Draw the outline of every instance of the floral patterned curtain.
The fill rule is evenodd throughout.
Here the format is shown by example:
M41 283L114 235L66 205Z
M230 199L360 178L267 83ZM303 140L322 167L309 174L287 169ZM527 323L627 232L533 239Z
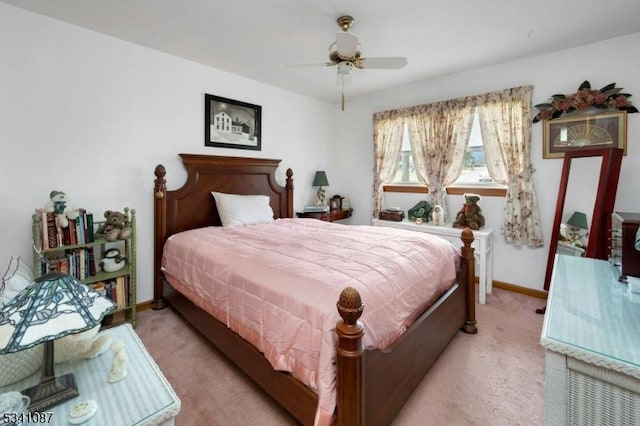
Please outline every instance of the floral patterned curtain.
M448 221L448 206L446 186L452 184L460 175L474 117L474 107L469 98L463 98L413 107L406 110L410 142L417 176L420 181L428 186L432 205L438 204L442 206L446 221Z
M514 88L490 93L480 96L476 96L478 113L487 164L490 174L495 181L508 185L505 204L502 230L506 241L513 244L540 248L543 244L542 229L534 186L531 176L534 170L530 161L531 133L531 107L532 85Z
M404 118L400 115L398 111L386 111L373 114L374 128L374 172L373 195L373 217L377 218L379 213L383 208L383 183L392 181L398 168L402 143L402 136L404 128Z

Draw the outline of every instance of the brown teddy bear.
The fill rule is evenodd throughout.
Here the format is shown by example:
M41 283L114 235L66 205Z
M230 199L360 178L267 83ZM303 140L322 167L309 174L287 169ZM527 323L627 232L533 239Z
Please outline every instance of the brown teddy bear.
M116 211L108 210L104 212L105 221L99 228L97 232L104 235L105 240L111 242L119 240L125 240L131 237L132 231L130 227L128 216L124 213Z
M462 209L457 214L453 223L453 227L461 228L468 227L474 230L480 230L485 224L485 219L481 212L481 208L479 204L480 196L476 194L464 194L465 202Z

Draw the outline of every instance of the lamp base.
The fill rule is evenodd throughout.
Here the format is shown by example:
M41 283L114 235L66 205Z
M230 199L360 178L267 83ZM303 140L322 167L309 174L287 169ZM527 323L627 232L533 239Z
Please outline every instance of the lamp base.
M44 411L49 408L80 395L78 391L73 373L57 377L42 381L37 385L20 392L24 395L32 399L28 409L31 412Z

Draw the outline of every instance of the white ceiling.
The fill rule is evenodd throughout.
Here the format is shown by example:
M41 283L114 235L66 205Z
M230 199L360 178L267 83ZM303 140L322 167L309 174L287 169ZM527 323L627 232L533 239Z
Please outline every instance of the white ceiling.
M336 23L336 17L347 14L356 18L351 32L358 35L363 57L406 56L409 64L401 70L354 70L352 81L345 90L348 99L434 77L525 57L539 55L640 31L640 0L539 0L535 1L509 0L214 0L0 0L16 6L246 77L312 97L336 103L340 97L335 68L319 67L288 68L286 64L321 63L328 60L328 49L339 29Z

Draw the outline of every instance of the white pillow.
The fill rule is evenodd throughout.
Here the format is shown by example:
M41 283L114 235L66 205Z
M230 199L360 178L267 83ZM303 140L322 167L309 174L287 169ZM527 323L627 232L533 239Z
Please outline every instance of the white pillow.
M270 201L269 197L264 195L245 195L229 194L217 192L211 192L215 199L217 209L221 222L224 227L232 227L242 225L261 223L272 222L274 214L272 209L269 203Z

